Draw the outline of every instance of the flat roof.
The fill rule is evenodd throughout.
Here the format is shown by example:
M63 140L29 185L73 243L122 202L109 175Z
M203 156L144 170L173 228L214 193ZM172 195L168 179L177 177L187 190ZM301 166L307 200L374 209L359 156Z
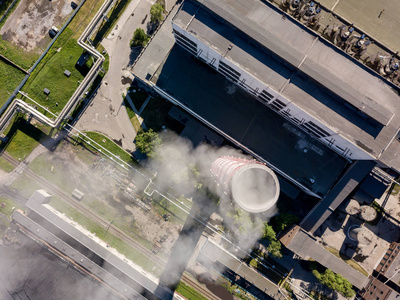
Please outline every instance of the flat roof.
M199 256L201 257L205 257L216 265L220 264L252 283L254 287L258 288L260 291L264 291L268 295L272 295L278 292L277 286L265 276L247 265L234 256L208 239L201 249ZM218 271L222 268L217 268Z
M319 245L315 239L301 229L295 234L295 235L286 247L301 257L306 259L311 258L319 262L326 267L332 270L332 271L341 275L351 282L351 283L359 289L365 287L368 282L368 278L356 270L341 259L335 256Z
M198 60L192 58L188 52L176 44L172 49L152 80L157 86L172 95L184 105L228 135L233 139L246 147L295 180L319 195L325 195L340 177L349 162L329 148L325 147L321 142L307 134L260 102L255 100L248 93L237 87L223 76ZM311 151L304 151L306 148Z
M134 299L147 299L142 296L136 291L116 277L111 274L76 250L54 235L22 213L17 211L15 211L12 216L13 220L18 223L38 237L42 239L50 245L51 247L56 249L83 267L102 280L113 289L126 297Z
M78 224L70 220L61 213L54 209L49 204L42 204L48 202L52 196L43 190L37 190L29 199L26 204L28 208L36 213L41 217L54 225L60 230L80 243L95 254L99 256L120 272L128 277L130 283L135 285L136 288L140 286L147 290L160 299L175 299L172 291L165 287L159 284L159 280L131 262L112 248L108 248L100 239L86 230ZM106 268L106 264L104 264L102 268Z
M203 42L281 94L320 121L377 158L392 140L400 125L400 102L400 98L395 90L381 80L377 75L336 48L302 25L288 17L283 18L283 13L268 4L255 0L193 0L185 2L173 21ZM382 156L383 163L400 171L400 160L391 153Z

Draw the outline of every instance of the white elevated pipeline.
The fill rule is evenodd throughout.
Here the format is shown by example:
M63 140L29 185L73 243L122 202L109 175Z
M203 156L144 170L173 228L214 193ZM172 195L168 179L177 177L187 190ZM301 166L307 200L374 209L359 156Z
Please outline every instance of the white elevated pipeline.
M105 59L94 47L87 44L85 42L102 19L103 19L104 15L111 7L114 4L115 0L106 0L84 31L76 43L80 46L95 58L95 62L82 82L75 91L56 119L51 119L46 116L22 100L20 99L15 99L6 110L0 119L0 133L4 130L8 123L18 111L22 110L29 113L41 122L47 124L53 128L57 128L75 106L79 100L82 93L86 90L96 77L100 70Z

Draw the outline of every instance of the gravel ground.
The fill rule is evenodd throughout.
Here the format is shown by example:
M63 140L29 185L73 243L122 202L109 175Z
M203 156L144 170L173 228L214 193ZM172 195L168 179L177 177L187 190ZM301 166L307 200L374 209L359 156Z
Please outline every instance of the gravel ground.
M1 39L14 43L26 51L32 51L43 48L47 45L50 39L49 31L53 25L60 29L63 23L72 12L71 1L67 0L55 0L51 1L35 0L21 0L18 6L11 16L9 16L6 22L0 31Z

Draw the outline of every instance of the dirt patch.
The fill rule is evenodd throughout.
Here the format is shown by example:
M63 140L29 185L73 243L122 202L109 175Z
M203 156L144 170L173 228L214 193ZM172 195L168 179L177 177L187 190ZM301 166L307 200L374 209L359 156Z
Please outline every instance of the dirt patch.
M71 1L67 0L55 0L49 1L45 0L22 0L12 15L8 17L6 22L1 29L0 32L2 39L13 43L29 52L44 47L50 41L49 31L53 25L61 29L63 23L72 12Z

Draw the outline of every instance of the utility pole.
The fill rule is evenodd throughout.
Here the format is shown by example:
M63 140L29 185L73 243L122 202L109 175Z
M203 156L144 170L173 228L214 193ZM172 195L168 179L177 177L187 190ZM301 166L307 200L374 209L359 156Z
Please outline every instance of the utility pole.
M111 220L104 235L104 239L105 238L108 232L110 227L113 222L113 220Z

